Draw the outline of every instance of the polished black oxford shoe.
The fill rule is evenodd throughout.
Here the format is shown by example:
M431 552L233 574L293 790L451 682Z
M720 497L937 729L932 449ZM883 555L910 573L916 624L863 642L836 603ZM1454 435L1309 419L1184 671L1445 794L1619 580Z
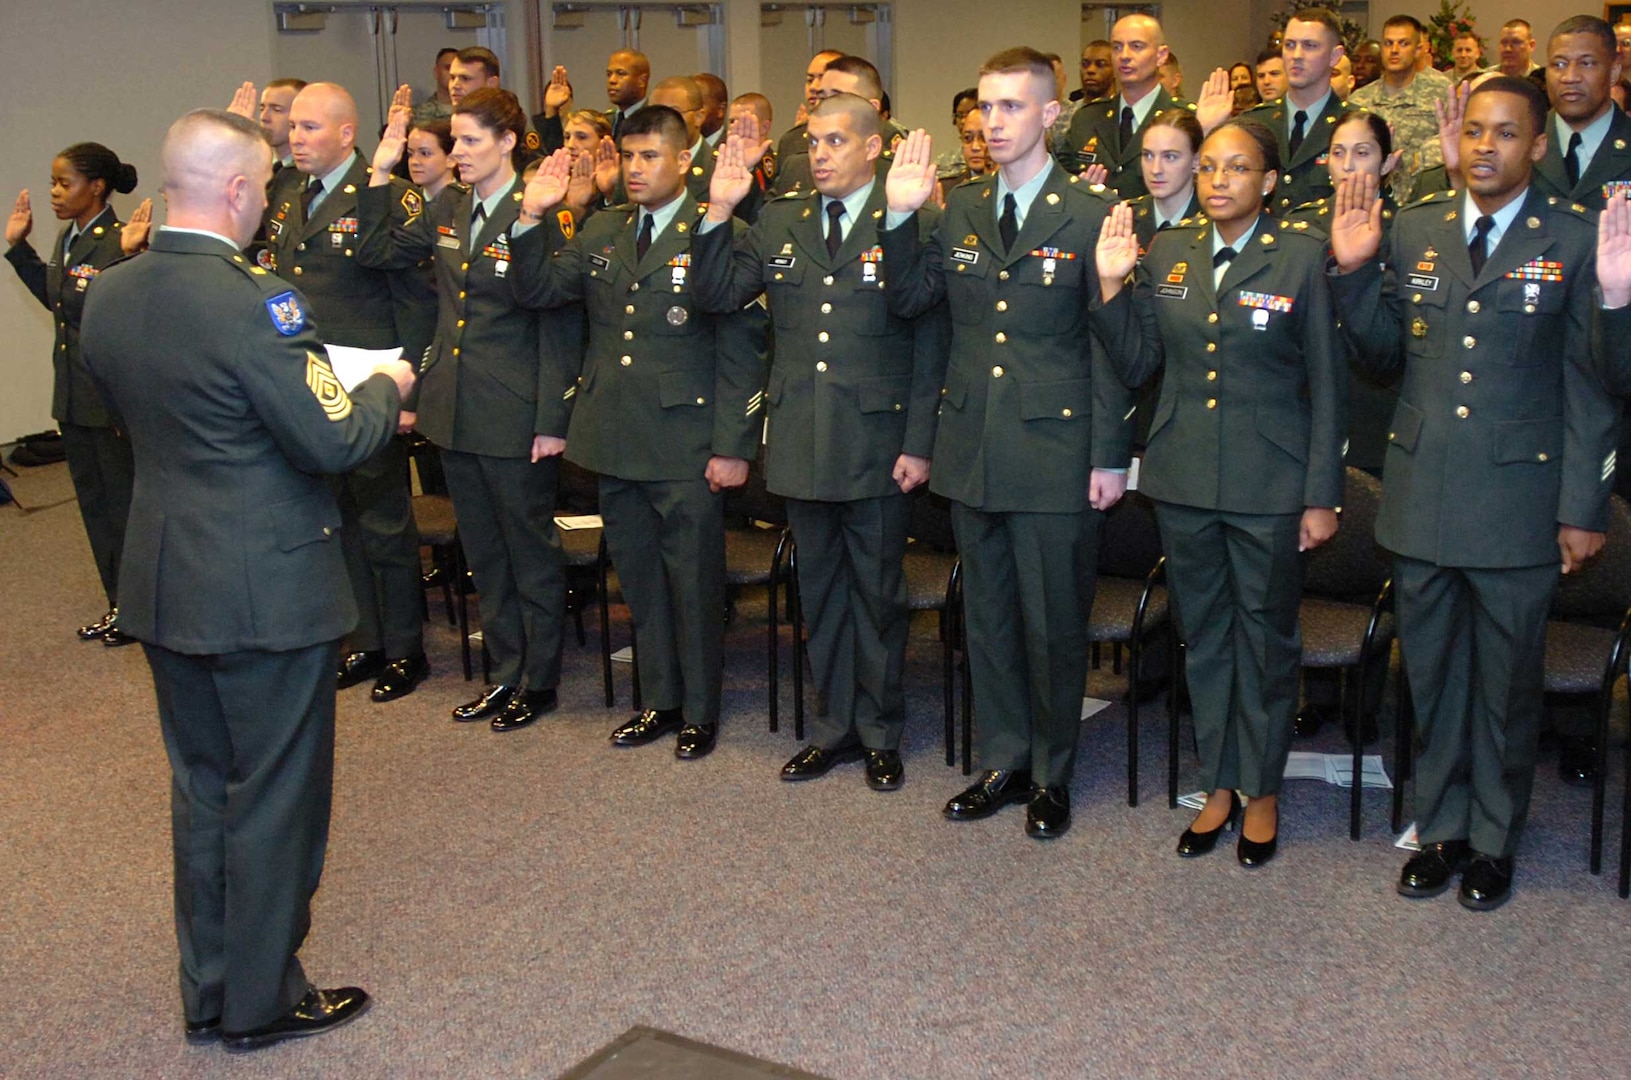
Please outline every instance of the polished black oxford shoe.
M110 608L102 618L88 625L79 627L76 632L79 639L84 641L99 640L116 623L118 611L116 606Z
M1462 876L1458 899L1463 907L1477 911L1490 911L1502 906L1510 897L1515 866L1513 856L1497 857L1475 852L1470 857Z
M830 749L813 744L800 751L781 768L781 779L785 781L801 781L814 779L824 775L839 764L861 760L864 751L859 744L850 744Z
M383 650L350 652L342 657L337 674L337 689L344 689L381 675L386 665L386 657Z
M496 685L487 688L478 698L454 708L451 712L452 718L459 722L471 722L489 718L502 713L517 690L515 686L503 685Z
M649 709L635 716L628 722L615 729L609 739L614 745L626 747L646 745L667 734L680 730L684 725L683 713L680 708L655 710Z
M1449 886L1454 877L1465 869L1468 855L1468 846L1465 840L1453 840L1425 845L1405 863L1397 887L1398 894L1412 898L1431 898L1442 894Z
M865 753L865 778L868 786L877 791L889 791L899 789L904 782L904 765L898 750L875 750L867 749Z
M1064 835L1069 829L1071 821L1068 787L1062 786L1038 787L1032 792L1028 803L1025 830L1027 835L1036 839L1052 839Z
M1561 780L1572 786L1588 787L1594 785L1598 774L1597 752L1593 739L1578 737L1565 737L1560 740L1559 753L1559 772Z
M540 717L554 711L558 704L557 690L552 689L521 689L514 693L502 713L491 721L491 729L502 732L517 730L530 724Z
M109 648L115 648L137 643L138 639L126 633L116 623L105 631L101 637L102 644Z
M1318 733L1326 723L1337 719L1337 710L1329 704L1308 702L1304 704L1295 719L1293 729L1295 736L1302 738L1310 737Z
M1028 800L1034 787L1028 770L991 770L986 772L972 785L948 801L943 810L943 815L952 820L976 820L991 816L1004 806Z
M686 725L679 730L676 742L675 755L680 760L693 760L705 757L714 749L717 738L717 725Z
M409 695L431 672L425 653L421 652L412 656L388 662L376 681L371 692L372 700L379 703L388 702Z
M288 1039L315 1036L331 1031L355 1019L367 1010L372 1001L362 988L346 987L334 989L312 989L289 1011L269 1024L243 1032L221 1032L224 1049L233 1052L249 1051Z
M199 1045L214 1042L220 1037L220 1017L198 1021L186 1021L184 1027L184 1038L190 1044Z

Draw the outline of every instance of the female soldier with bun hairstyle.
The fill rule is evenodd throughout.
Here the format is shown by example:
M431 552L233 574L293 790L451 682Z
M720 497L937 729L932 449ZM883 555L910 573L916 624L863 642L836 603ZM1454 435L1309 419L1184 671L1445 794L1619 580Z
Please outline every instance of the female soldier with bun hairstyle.
M34 222L28 190L21 191L6 224L7 259L30 292L52 313L56 330L52 354L54 377L52 415L60 426L66 458L88 538L108 602L107 614L77 631L81 639L116 647L134 641L117 629L117 578L133 478L133 460L129 441L116 430L81 361L79 350L80 318L87 289L101 270L121 257L120 222L108 202L111 193L131 193L137 184L137 171L105 146L85 141L62 150L52 162L50 200L57 220L66 222L43 261L28 240Z

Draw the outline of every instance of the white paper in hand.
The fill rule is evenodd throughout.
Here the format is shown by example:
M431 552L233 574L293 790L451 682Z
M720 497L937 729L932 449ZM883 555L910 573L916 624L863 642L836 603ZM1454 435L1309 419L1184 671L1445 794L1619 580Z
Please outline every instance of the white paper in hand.
M364 349L330 344L326 344L325 348L331 368L348 393L373 373L376 367L401 358L403 348L383 349Z

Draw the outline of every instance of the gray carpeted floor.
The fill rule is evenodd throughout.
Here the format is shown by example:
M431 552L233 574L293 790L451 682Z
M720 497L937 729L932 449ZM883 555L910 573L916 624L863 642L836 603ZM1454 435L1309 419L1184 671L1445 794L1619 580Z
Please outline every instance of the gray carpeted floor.
M1258 874L1240 869L1229 850L1187 863L1170 850L1190 813L1164 806L1164 712L1152 709L1144 734L1145 804L1125 806L1123 713L1112 707L1085 725L1073 832L1050 846L1026 840L1018 808L985 823L948 824L938 810L963 779L940 762L937 649L930 621L913 632L906 789L886 796L867 791L855 766L808 785L780 784L775 773L796 744L763 728L763 600L748 599L730 632L725 737L710 760L680 764L665 747L615 752L604 736L628 712L627 668L619 667L619 708L603 709L595 650L569 645L559 714L510 736L449 722L446 709L469 696L445 622L431 629L435 678L407 700L373 707L364 687L341 694L335 809L329 863L303 959L320 984L361 983L378 1006L343 1033L238 1059L182 1044L170 907L167 775L142 651L75 643L71 628L102 611L88 552L72 502L28 514L0 506L0 740L0 981L7 989L0 1076L553 1077L639 1024L837 1079L1260 1075L1625 1076L1631 1033L1620 1016L1631 969L1624 937L1631 908L1585 869L1588 793L1562 787L1544 762L1513 903L1490 916L1464 912L1452 897L1409 903L1391 891L1403 855L1391 846L1383 792L1367 799L1364 841L1348 841L1344 791L1300 782L1285 795L1281 858ZM64 467L29 470L13 484L26 505L58 503L71 495ZM1105 670L1094 688L1110 696L1120 683Z

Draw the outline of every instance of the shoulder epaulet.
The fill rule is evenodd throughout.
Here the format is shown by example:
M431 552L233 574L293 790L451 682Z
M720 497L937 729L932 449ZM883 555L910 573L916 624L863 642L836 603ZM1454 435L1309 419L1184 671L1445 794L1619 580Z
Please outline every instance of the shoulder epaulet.
M1399 208L1401 212L1432 205L1440 204L1447 200L1455 197L1460 193L1453 191L1435 191L1427 194L1403 207Z
M800 186L795 188L782 194L778 198L781 200L807 198L817 193L814 188L804 189Z

